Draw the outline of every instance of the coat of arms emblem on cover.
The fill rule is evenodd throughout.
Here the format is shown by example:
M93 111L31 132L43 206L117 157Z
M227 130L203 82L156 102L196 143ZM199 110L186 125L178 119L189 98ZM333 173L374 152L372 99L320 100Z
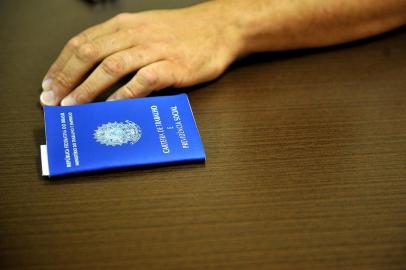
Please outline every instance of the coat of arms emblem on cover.
M142 132L140 126L133 122L128 120L123 121L125 122L109 122L102 125L97 128L94 133L94 139L99 143L108 146L120 146L124 144L134 144L141 138Z

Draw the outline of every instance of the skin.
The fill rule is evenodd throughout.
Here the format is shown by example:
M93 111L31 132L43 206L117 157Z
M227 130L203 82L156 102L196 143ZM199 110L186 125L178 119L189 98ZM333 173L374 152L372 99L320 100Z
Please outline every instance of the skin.
M72 105L90 102L127 74L135 74L131 80L107 99L113 100L142 97L159 90L170 87L180 88L215 79L223 73L231 63L238 58L255 52L287 50L325 46L342 43L375 35L406 24L406 0L287 0L283 1L269 0L216 0L182 9L120 14L109 20L86 30L71 39L64 48L45 76L42 86L44 90L40 97L42 105Z

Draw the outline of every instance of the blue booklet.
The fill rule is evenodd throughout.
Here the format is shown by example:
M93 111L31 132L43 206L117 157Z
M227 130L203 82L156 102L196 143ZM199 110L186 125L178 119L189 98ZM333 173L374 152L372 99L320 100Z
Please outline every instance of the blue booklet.
M99 170L136 166L201 161L205 161L205 154L203 146L186 93L172 96L153 97L70 106L44 106L46 145L41 145L42 171L44 176L55 176Z

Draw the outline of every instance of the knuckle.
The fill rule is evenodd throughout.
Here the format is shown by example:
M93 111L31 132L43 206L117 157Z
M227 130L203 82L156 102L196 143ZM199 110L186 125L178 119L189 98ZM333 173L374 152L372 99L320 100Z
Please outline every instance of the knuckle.
M57 73L55 77L55 81L56 81L58 85L65 89L69 89L73 88L74 84L72 79L71 79L63 73Z
M139 70L136 76L137 78L137 82L144 87L149 87L155 85L158 81L158 77L155 72L151 69L143 69Z
M83 84L76 90L71 94L74 99L80 103L84 103L89 101L91 99L93 92L89 85L85 84Z
M157 54L157 50L159 53L159 49L154 47L149 44L141 44L137 45L137 51L133 53L132 54L133 57L138 60L142 60L147 59L147 58Z
M53 63L50 68L49 70L49 74L53 74L57 72L57 71L61 69L61 68L57 63Z
M166 69L168 70L169 77L168 77L171 81L173 87L178 88L190 85L191 77L190 73L187 71L191 70L178 65L171 64L170 68Z
M143 63L148 62L147 58L148 59L152 57L148 54L144 54L140 52L136 52L132 53L130 57L132 58L130 59L136 63Z
M170 77L172 81L172 86L177 87L182 87L184 84L179 78L175 72L173 71L170 72Z
M86 41L86 40L85 36L81 34L81 35L76 36L72 38L68 41L68 47L71 49L76 49L82 44Z
M114 18L115 21L119 24L123 23L128 20L129 16L130 18L130 13L121 13L117 15Z
M137 33L143 34L147 33L152 30L151 24L149 22L143 21L145 22L140 22L136 25L136 29Z
M98 59L99 55L99 51L97 47L94 43L86 43L84 44L79 46L76 54L78 58L84 61L95 61Z
M88 98L88 97L92 96L94 92L90 84L86 83L83 83L78 90L79 91L75 91L78 99L87 100Z
M125 94L128 98L136 97L140 91L140 90L136 85L136 84L129 82L124 86Z
M122 75L125 72L126 66L125 62L123 58L119 56L112 56L107 58L102 62L101 66L102 70L107 74L114 77Z
M132 36L136 33L136 29L132 27L128 28L125 30L125 31L127 35Z
M86 101L83 97L83 95L78 93L75 91L71 93L70 96L72 98L78 103L85 103Z

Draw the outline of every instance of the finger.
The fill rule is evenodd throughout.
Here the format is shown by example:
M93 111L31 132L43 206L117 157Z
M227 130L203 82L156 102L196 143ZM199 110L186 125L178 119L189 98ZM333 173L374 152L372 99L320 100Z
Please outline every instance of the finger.
M64 97L75 87L79 84L82 79L91 68L101 60L118 51L124 50L134 45L134 34L129 35L129 30L123 30L111 34L102 36L90 42L82 44L69 59L63 69L52 74L47 81L48 91L53 91L53 100L41 100L47 105L55 105L59 104L60 100Z
M119 15L107 21L94 26L87 29L74 37L70 39L59 55L56 60L51 66L44 78L43 83L43 89L46 91L49 85L48 77L53 73L59 70L61 70L69 59L77 49L79 46L94 39L103 35L110 34L117 31L121 21L122 15Z
M176 79L174 71L175 67L171 62L165 60L163 61L156 62L146 66L139 70L132 80L126 84L126 85L119 89L112 95L107 99L109 101L123 99L142 97L149 95L151 92L163 89L172 86L176 83Z
M138 46L122 51L116 53L106 58L93 72L87 79L66 97L62 100L61 105L65 106L90 102L124 76L141 68L147 65L160 60L161 55L159 52L155 52L149 49Z

